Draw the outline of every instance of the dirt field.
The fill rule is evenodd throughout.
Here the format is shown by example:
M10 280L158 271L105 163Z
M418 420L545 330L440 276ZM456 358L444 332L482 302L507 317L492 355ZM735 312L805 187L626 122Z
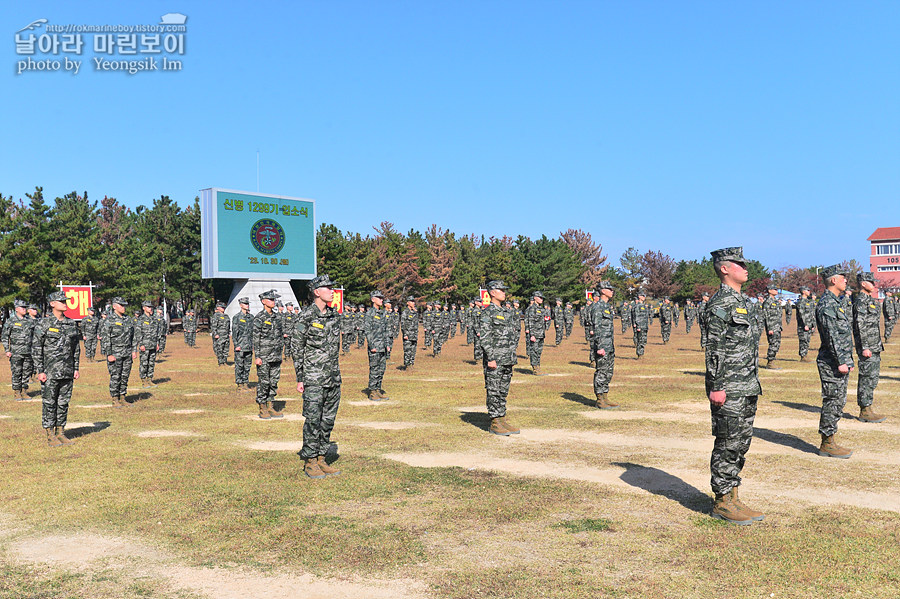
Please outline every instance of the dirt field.
M283 420L257 420L252 394L235 391L232 368L217 368L208 335L198 336L198 348L190 349L174 334L156 371L157 388L142 390L134 364L127 410L110 407L105 364L83 360L69 415L74 447L47 448L41 431L38 386L27 403L11 400L8 363L0 365L0 464L0 597L426 598L533 597L884 597L900 597L900 343L887 346L874 408L890 418L880 425L857 421L855 372L838 440L856 451L849 461L817 456L820 392L815 364L798 362L795 326L787 326L779 358L780 371L761 371L762 392L753 443L743 473L742 500L766 513L765 521L746 528L710 519L709 454L712 444L698 329L686 336L683 321L665 347L654 323L644 361L636 361L630 335L617 337L617 365L610 396L622 407L602 412L593 408L592 375L580 326L561 346L544 349L544 377L531 376L522 343L509 398L509 418L523 429L519 436L504 438L489 435L481 370L460 335L449 341L437 360L420 349L413 372L400 371L402 348L396 347L384 381L392 400L373 404L364 397L368 361L360 348L342 360L343 396L334 438L343 476L313 482L302 475L300 457L302 414L292 363L284 363L279 391L287 412Z

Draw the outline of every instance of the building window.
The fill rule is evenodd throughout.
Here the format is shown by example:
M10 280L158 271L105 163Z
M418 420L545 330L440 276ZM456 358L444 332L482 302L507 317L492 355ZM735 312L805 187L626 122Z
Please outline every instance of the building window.
M887 272L900 271L900 266L878 266L878 272Z
M900 254L900 244L877 244L875 247L876 251L876 255L893 255Z

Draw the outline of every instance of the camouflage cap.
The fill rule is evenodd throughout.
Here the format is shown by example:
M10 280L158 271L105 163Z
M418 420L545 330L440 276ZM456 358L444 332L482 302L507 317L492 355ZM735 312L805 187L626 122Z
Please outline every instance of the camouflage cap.
M824 268L821 270L821 274L822 278L826 281L832 277L838 275L847 275L847 270L840 264L836 264Z
M35 310L35 311L39 310L38 306L36 304L32 303L28 305L28 309L31 310Z
M417 299L413 296L408 296L406 299L407 302L415 302L416 300Z
M710 296L709 292L704 291L703 293L702 291L701 297L710 297Z
M613 290L612 282L608 280L604 280L599 283L599 285L598 289L602 290L604 289Z
M142 307L148 307L152 308L153 307L153 303L151 302L152 301L146 300L141 303Z
M640 296L646 297L647 295L645 290L644 289L640 289L637 291L637 295Z
M283 303L279 300L280 301L276 301L276 307L284 307Z
M513 299L513 304L519 304L521 300L513 298L515 299Z
M294 307L294 306L293 302L287 302L286 301L285 306L290 307Z
M860 282L866 281L870 282L874 284L875 280L874 273L870 272L861 272L857 274L857 280Z
M118 296L113 298L112 297L111 303L114 304L118 304L122 306L128 306L128 302L122 297Z
M745 264L746 260L743 255L743 251L742 247L729 247L716 250L711 252L712 259L714 263L724 261L736 262L738 263Z
M377 289L370 292L370 298L379 298L384 299L384 293Z
M777 290L778 289L776 285L773 283L768 283L766 287L767 291L773 290Z
M248 305L250 304L250 302L249 298L245 297L241 297L243 298L239 298L238 302L239 304Z
M323 274L312 279L308 284L309 290L313 291L319 288L326 287L334 287L335 283L330 279L329 275Z
M218 301L217 303L216 301L216 308L224 308L226 307L226 303L222 301Z
M392 305L393 302L392 302L390 298L385 298L384 303L386 305Z
M87 309L90 312L94 312L96 310L94 306L88 306ZM159 309L161 309L160 307Z
M441 307L441 303L437 301L436 301L431 304L435 307Z
M487 284L486 288L488 291L497 289L502 290L507 290L510 288L501 280L492 280ZM481 301L480 298L473 301Z
M14 307L18 307L27 308L29 303L24 300L19 299L15 299L14 302Z
M47 298L48 302L66 302L66 297L64 291L56 291L49 294Z
M273 288L269 290L264 292L258 295L260 300L270 300L274 301L278 299L279 295Z
M544 296L542 292L538 290L537 290L532 293L532 297L544 299Z
M805 286L800 286L799 289L800 292L805 291L810 291L810 289L809 287L804 285Z

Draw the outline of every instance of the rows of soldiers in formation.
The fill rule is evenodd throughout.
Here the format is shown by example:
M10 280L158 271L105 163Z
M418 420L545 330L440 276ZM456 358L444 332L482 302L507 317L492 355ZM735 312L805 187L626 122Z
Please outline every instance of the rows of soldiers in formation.
M760 340L764 331L769 342L767 366L774 369L783 324L795 311L801 361L806 361L811 335L818 329L821 342L816 362L821 381L823 404L819 427L822 440L820 455L848 459L853 452L835 443L838 420L843 412L855 345L859 367L858 398L861 421L876 423L886 419L872 411L873 395L878 382L882 344L881 317L884 313L884 341L889 339L900 310L891 293L879 307L872 273L860 273L857 294L848 293L845 274L838 265L823 270L827 290L818 299L805 288L789 310L777 300L775 288L755 303L739 291L748 278L741 247L712 251L714 266L723 285L711 298L706 293L696 305L689 301L682 311L667 298L652 308L642 290L636 300L615 308L612 285L604 280L578 314L588 342L597 409L612 409L618 406L608 395L615 364L614 319L619 316L623 333L631 325L638 359L643 355L650 322L658 318L664 343L684 315L686 334L697 320L706 357L706 387L710 402L714 447L711 459L711 484L715 497L712 515L736 524L749 524L765 517L739 500L740 475L752 437L757 398L762 392L758 377ZM505 283L494 280L485 285L491 302L483 306L479 297L462 309L430 302L421 310L412 296L401 313L379 290L370 293L371 307L348 306L342 315L332 305L334 283L324 274L308 283L313 302L296 312L290 302L282 307L274 290L259 295L264 310L252 316L248 298L239 299L240 312L229 319L220 301L209 325L218 364L224 367L232 344L237 389L248 391L251 362L257 369L256 401L259 419L283 418L275 402L284 357L293 361L298 390L303 396L303 472L314 480L341 473L325 460L340 401L340 354L366 345L369 364L368 397L372 402L390 399L383 387L385 368L396 340L402 337L404 371L414 369L420 326L424 332L423 349L439 357L442 345L459 331L473 347L475 363L482 362L491 434L506 436L521 432L507 417L507 399L522 332L533 374L540 376L544 341L552 323L557 345L572 332L575 310L559 298L548 308L540 291L534 292L523 310L518 300L507 301ZM43 427L51 447L73 442L65 437L67 410L79 366L81 339L91 360L99 344L110 374L109 392L115 407L129 406L124 397L133 360L140 358L139 374L145 386L152 386L156 354L165 348L167 327L162 311L146 301L134 318L126 316L127 300L114 298L101 318L88 317L80 325L64 317L65 297L59 291L48 298L52 313L42 320L28 315L26 302L15 301L15 313L3 327L2 340L11 364L14 395L21 400L33 374L41 381ZM195 313L189 309L184 318L185 343L195 347L197 325Z

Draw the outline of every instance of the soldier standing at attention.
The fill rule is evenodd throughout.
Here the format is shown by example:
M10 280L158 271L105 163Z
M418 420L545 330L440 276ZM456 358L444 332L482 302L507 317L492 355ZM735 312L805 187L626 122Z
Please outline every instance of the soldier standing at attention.
M156 317L159 327L159 339L158 343L159 347L158 355L162 355L165 349L168 332L168 321L162 307L158 306L156 309Z
M792 305L790 301L785 301L783 308L785 313L785 320L787 325L791 324L793 310Z
M874 391L879 381L880 373L880 355L884 348L882 341L880 325L880 309L875 299L876 291L874 274L870 272L862 272L857 275L857 280L861 289L857 295L853 307L853 332L859 363L857 401L860 411L859 421L875 423L884 422L886 418L873 412L872 408Z
M710 464L712 490L716 496L712 516L741 526L765 519L763 514L748 507L739 499L738 490L741 483L740 473L752 440L758 397L762 392L758 377L758 346L757 321L753 318L750 299L741 292L741 286L749 279L741 246L711 251L714 268L722 284L705 309L707 321L706 362L706 392L710 401L712 433L715 438Z
M227 365L227 357L229 349L229 345L231 322L225 313L226 303L219 301L216 305L215 311L211 319L210 328L213 344L214 351L219 366Z
M680 319L680 307L677 302L673 304L673 312L674 326L676 329L679 327Z
M885 291L885 298L882 306L885 324L884 338L884 342L888 343L890 338L898 316L897 305L891 291Z
M555 306L553 312L553 319L555 334L555 345L559 346L565 334L565 316L563 304L561 298L555 298Z
M607 281L601 281L599 287L599 299L592 306L590 320L592 328L592 351L595 355L595 370L593 384L596 400L596 407L600 409L611 409L619 406L612 402L608 398L609 384L613 375L615 360L614 333L614 308L610 302L614 293L611 283Z
M694 320L696 316L694 306L692 300L686 300L684 311L684 315L686 327L686 334L689 334L693 325Z
M767 296L761 307L762 313L762 317L768 341L767 358L766 369L776 369L774 365L776 359L777 353L780 348L782 328L782 309L780 304L776 297L778 292L777 288L774 284L767 285Z
M797 313L797 329L799 345L799 354L801 362L808 362L807 355L811 338L812 331L815 327L815 307L813 302L810 298L810 292L809 288L805 286L800 286L800 296L795 305Z
M596 364L595 342L594 333L593 313L595 304L599 302L599 298L596 292L592 290L588 293L591 298L598 298L598 302L588 301L582 316L582 324L585 328L585 334L588 346L589 360L589 364Z
M709 300L709 294L706 292L702 292L701 301L697 309L697 313L698 325L700 329L700 341L701 347L706 347L707 337L707 319L706 310Z
M645 302L645 292L639 289L637 299L630 309L633 332L633 337L637 358L640 360L644 354L649 326L651 308Z
M358 305L355 322L355 327L357 335L357 347L358 349L363 347L365 339L365 307L362 305Z
M415 355L417 347L417 343L419 323L419 316L413 296L408 296L406 304L406 308L403 312L401 318L401 327L403 339L403 352L404 370L409 371L413 369L415 361Z
M260 419L282 418L283 414L274 407L281 371L283 344L283 333L281 327L281 320L275 310L275 303L278 297L277 292L273 289L258 295L264 308L253 318L252 339L252 346L256 355L255 361L258 380L256 396Z
M27 356L26 356L24 368L25 376L32 382L34 382L37 374L36 366L33 359L30 350ZM32 324L32 336L34 331L34 327L40 319L38 307L34 304L29 304L27 314Z
M355 336L355 323L354 319L355 309L352 304L345 303L341 324L342 338L342 353L345 355L350 353Z
M665 297L662 304L660 305L659 312L661 331L662 338L664 344L667 344L670 338L671 334L673 318L673 310L669 297ZM674 311L677 315L677 310Z
M549 318L549 310L542 306L544 299L542 291L535 291L532 295L532 304L526 309L524 322L525 334L529 342L527 350L533 374L537 376L542 376L540 365L546 329ZM505 297L505 289L503 294Z
M107 357L107 365L110 379L109 392L112 399L113 407L120 408L129 406L126 400L127 387L133 360L137 358L136 332L134 320L126 315L127 301L120 297L114 297L112 301L112 311L103 330L102 344Z
M826 285L826 289L816 307L815 314L820 336L820 347L817 359L817 365L821 382L823 404L820 415L819 432L822 438L819 455L847 459L853 454L852 450L839 446L834 439L846 400L849 373L854 366L852 355L853 347L851 317L845 310L840 296L846 288L847 282L844 269L838 264L823 269L821 274Z
M14 300L14 312L6 322L2 330L2 340L6 355L10 359L11 379L14 399L19 400L27 399L28 380L30 376L30 364L32 348L32 334L35 321L28 318L27 313L27 302L18 299Z
M480 342L483 352L483 368L485 380L487 410L491 420L489 431L495 435L506 436L520 433L520 429L509 422L506 418L507 407L506 405L514 366L517 362L518 333L515 329L514 320L511 309L500 307L506 298L507 286L501 281L494 280L488 283L487 288L492 303L484 308L480 314L479 331L481 335Z
M154 374L159 340L158 322L153 313L153 303L145 300L142 304L143 314L139 316L136 322L135 333L137 347L139 352L139 373L143 388L156 386L152 381Z
M253 351L253 319L249 311L249 298L243 297L238 300L240 311L232 319L232 339L235 355L234 361L235 375L235 382L238 390L249 390L249 375Z
M67 423L68 406L71 399L74 382L79 376L80 340L81 335L76 322L65 316L66 304L66 297L63 291L57 291L50 294L48 298L53 315L43 319L35 326L32 347L32 355L38 371L38 379L41 383L42 407L42 426L45 430L48 446L55 447L74 443L65 436L65 427Z
M297 315L292 302L287 302L285 305L286 310L282 315L282 323L285 334L284 339L284 354L286 359L292 359L292 353L291 346L292 340L291 333L293 329L293 322Z
M565 338L568 338L571 334L574 323L574 310L571 302L566 302L564 310L564 316Z
M429 348L432 342L433 321L434 319L433 302L426 302L425 311L422 318L424 330L424 341L423 350Z
M450 318L449 339L453 339L456 334L457 323L458 317L458 309L455 303L450 308L449 314Z
M320 275L310 281L309 287L314 299L312 304L302 310L293 323L291 347L297 383L297 390L302 394L304 423L303 430L303 444L299 455L304 461L304 472L308 477L316 479L339 475L341 471L329 465L325 459L339 406L341 393L341 377L339 363L339 356L341 340L341 316L332 305L334 284L327 275Z
M196 346L197 319L193 308L189 308L186 313L183 319L184 338L187 345L192 348Z
M383 379L386 367L386 360L387 352L391 350L384 308L383 310L384 295L380 290L371 291L370 296L373 306L369 308L365 315L365 329L368 348L369 374L367 395L371 401L380 401L390 399L383 389Z
M92 360L95 358L97 343L97 332L99 323L99 319L95 314L95 308L92 306L88 308L88 315L82 319L80 325L85 347L85 355L88 360Z
M385 298L384 303L384 324L386 331L389 347L386 352L386 363L391 363L391 352L393 344L394 334L393 335L394 323L394 314L391 299Z

